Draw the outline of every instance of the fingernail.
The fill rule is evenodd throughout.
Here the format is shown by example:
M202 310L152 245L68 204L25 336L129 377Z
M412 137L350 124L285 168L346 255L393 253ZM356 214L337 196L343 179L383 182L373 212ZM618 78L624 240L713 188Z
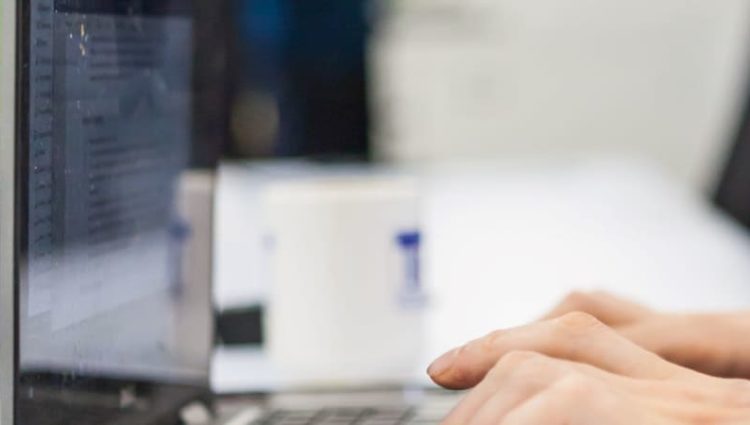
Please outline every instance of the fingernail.
M439 376L449 370L453 365L458 353L460 349L457 348L441 356L430 365L427 371L428 375L433 376Z

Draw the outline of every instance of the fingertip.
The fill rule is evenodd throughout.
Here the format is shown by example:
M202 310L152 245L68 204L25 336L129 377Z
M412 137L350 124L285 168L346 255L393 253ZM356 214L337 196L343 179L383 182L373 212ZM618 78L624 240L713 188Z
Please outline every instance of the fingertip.
M460 391L469 389L474 386L447 381L442 381L434 379L433 378L433 382L443 389L453 391Z
M439 357L428 367L427 372L432 378L439 377L444 374L453 367L453 365L458 355L460 348L456 348L444 354Z
M433 382L446 389L453 390L463 390L473 387L477 382L472 372L461 367L460 357L464 347L460 347L449 352L441 356L428 368L427 372Z
M445 389L450 390L463 390L468 389L474 386L470 384L464 379L462 379L450 370L440 375L429 375L432 381L439 386Z
M452 373L462 348L456 348L444 354L436 359L427 369L427 373L435 383L447 389L457 389L457 383L453 373Z

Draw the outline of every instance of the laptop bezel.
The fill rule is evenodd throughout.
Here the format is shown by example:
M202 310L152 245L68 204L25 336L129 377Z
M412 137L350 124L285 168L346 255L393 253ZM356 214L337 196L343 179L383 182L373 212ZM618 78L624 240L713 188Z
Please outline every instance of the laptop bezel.
M16 337L15 302L16 298L15 283L17 270L16 265L17 240L16 217L17 196L16 189L17 178L16 126L17 100L16 95L17 83L16 79L17 57L17 26L18 18L15 1L6 1L0 4L0 72L0 342L0 408L0 424L12 424L14 420L14 410L16 370Z
M13 62L0 62L0 120L6 120L0 128L0 183L6 183L0 191L0 341L12 341L12 344L0 343L0 424L16 424L19 419L19 387L21 378L19 368L19 293L24 279L27 214L29 172L26 147L28 143L29 73L28 61L31 18L30 11L31 1L11 0L0 7L2 37L0 51L3 55L12 50ZM208 380L204 386L183 385L165 382L92 377L87 379L87 384L94 388L113 386L136 388L145 392L166 395L160 407L172 406L168 409L159 408L148 418L156 423L178 423L180 408L194 401L211 402L212 396ZM7 106L13 113L2 112ZM213 168L202 163L202 168ZM53 382L58 375L51 375Z

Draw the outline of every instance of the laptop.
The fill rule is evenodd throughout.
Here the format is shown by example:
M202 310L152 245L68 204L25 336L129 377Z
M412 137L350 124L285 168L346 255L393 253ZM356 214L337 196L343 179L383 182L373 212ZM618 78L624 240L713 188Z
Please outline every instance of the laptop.
M209 379L213 337L210 251L213 174L216 144L203 122L204 114L196 106L194 37L198 18L190 0L5 0L0 3L0 285L0 425L231 424L437 424L453 401L417 390L389 389L380 392L243 395L218 400L210 391Z

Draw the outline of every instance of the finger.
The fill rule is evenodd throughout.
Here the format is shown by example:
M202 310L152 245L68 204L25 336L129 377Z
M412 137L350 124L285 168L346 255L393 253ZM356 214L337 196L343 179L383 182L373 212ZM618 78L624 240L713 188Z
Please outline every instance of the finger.
M498 423L499 419L539 392L543 391L556 382L573 377L581 377L600 386L604 384L607 388L626 393L636 393L648 397L659 395L658 388L654 387L664 381L654 381L638 380L613 374L588 365L549 357L534 352L513 352L503 357L478 386L456 408L448 424L466 424L477 425ZM680 388L681 394L685 393L684 388Z
M493 411L505 411L509 410L548 386L550 382L556 379L565 372L559 363L548 357L532 352L513 352L506 355L495 365L482 382L467 395L446 418L442 425L464 425L469 423L471 419L477 417L477 412L488 405L488 400L492 399Z
M658 380L633 378L615 374L596 368L591 365L550 358L548 358L566 368L588 378L592 378L604 384L609 388L629 394L645 403L661 404L660 400L671 400L682 398L690 400L692 404L729 406L733 408L742 407L750 410L750 381L739 379L722 379L702 374L690 373L688 379ZM686 403L681 407L689 407Z
M583 425L572 421L570 417L571 412L567 411L564 402L545 393L540 393L498 422L501 425Z
M463 389L472 387L479 383L498 360L511 351L533 351L552 357L588 364L607 371L626 376L653 379L666 379L689 371L665 360L631 342L603 324L591 315L583 313L571 313L559 318L504 331L498 331L450 352L435 361L428 370L429 375L439 385L453 389Z
M723 405L703 398L716 390L703 391L694 384L656 381L632 380L641 384L641 389L629 388L592 378L583 374L569 374L508 411L498 411L496 416L487 415L481 422L470 422L470 425L499 424L506 425L561 424L572 425L597 425L604 423L616 425L645 424L704 423L741 423L728 421L733 418L745 418L750 408L741 404L739 410L735 404ZM486 403L482 410L492 409L493 398ZM619 378L626 380L631 378Z
M509 414L536 397L546 389L540 387L532 391L521 394L508 391L498 392L487 400L467 424L470 425L494 425L500 423ZM538 422L529 422L531 423L548 424L547 420L542 421L540 417ZM553 412L544 412L545 419L547 419L548 414Z
M736 349L738 345L734 338L743 332L732 329L732 324L725 321L717 322L715 316L679 316L673 315L663 317L658 320L650 320L625 326L617 329L619 333L642 347L659 355L671 362L715 376L730 377L750 377L750 362L746 361L743 353Z
M498 417L495 422L504 425L533 425L537 424L554 425L583 425L574 423L572 420L574 413L569 410L574 407L569 405L570 401L567 399L567 395L556 389L541 392L532 397L508 414L504 414Z
M576 381L587 388L568 388L578 391L574 405L567 408L585 409L586 418L576 416L576 420L596 422L605 416L612 415L613 404L602 407L607 398L597 400L590 394L580 394L585 391L592 391L598 397L605 393L626 396L632 406L659 415L659 421L664 417L693 418L697 417L716 418L715 422L731 410L737 411L737 407L750 408L750 399L745 395L750 383L736 380L736 385L728 386L726 380L721 383L727 387L720 391L708 381L699 385L691 382L645 380L620 376L583 364L548 357L532 352L513 352L503 357L487 376L445 420L444 425L493 425L538 394L563 381ZM652 420L630 423L656 423ZM673 400L684 400L676 405ZM601 416L597 416L596 411L603 412ZM564 399L567 393L558 395Z
M623 424L644 423L640 413L624 406L621 398L613 394L611 390L599 382L584 377L572 375L565 379L559 381L544 391L540 392L520 405L512 411L500 417L494 422L503 425L599 425L604 421L612 425Z
M565 315L565 314L578 311L587 313L596 317L604 323L611 326L616 326L631 323L653 313L650 309L635 303L605 292L574 292L570 294L559 304L543 317L543 320L551 319Z
M571 376L581 375L606 384L610 387L626 390L632 385L625 378L588 366L552 358L535 353L525 352L516 352L505 356L477 388L475 397L468 405L457 408L460 414L454 424L487 425L494 425L504 416L527 400L556 382ZM492 394L481 394L487 388L491 390Z

